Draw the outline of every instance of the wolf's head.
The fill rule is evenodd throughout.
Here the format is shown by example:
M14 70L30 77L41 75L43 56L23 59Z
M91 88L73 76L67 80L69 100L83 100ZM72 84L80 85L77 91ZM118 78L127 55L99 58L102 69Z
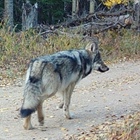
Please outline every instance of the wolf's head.
M85 49L88 50L92 58L92 66L93 70L96 70L100 72L105 72L109 70L109 69L104 63L102 60L98 47L97 43L93 42L95 43L91 43L87 44L87 45Z

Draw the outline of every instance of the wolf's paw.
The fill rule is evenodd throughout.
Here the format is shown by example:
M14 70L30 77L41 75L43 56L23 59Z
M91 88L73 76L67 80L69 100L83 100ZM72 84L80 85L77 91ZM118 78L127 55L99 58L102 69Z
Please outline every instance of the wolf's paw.
M40 121L39 122L39 126L43 126L44 124L44 120Z
M65 116L66 119L73 119L74 118L74 114L66 113Z
M25 130L30 130L34 129L30 123L30 125L24 124L23 126Z

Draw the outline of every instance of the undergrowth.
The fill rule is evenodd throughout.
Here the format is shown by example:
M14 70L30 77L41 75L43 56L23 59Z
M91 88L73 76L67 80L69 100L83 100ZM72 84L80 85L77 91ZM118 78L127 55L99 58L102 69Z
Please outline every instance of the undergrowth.
M45 38L37 33L37 32L33 30L29 30L24 32L19 32L17 33L13 31L8 31L5 27L1 25L0 32L0 69L1 67L0 76L0 80L4 77L8 77L13 78L17 76L25 74L29 60L38 56L55 53L55 52L63 50L74 49L84 48L84 47L88 42L77 36L70 37L67 35L52 35L47 38ZM132 59L140 56L140 36L131 30L124 30L123 29L119 32L113 31L109 31L98 35L99 41L99 46L103 59L107 61Z
M62 36L55 35L51 36L48 38L44 38L37 33L33 30L31 30L23 32L18 33L6 31L3 27L2 29L0 29L0 75L0 79L8 77L10 78L18 76L24 74L25 71L30 60L35 57L43 55L50 54L63 50L84 48L84 45L86 45L83 41L81 44L81 40L78 37L70 38L65 35L60 35Z
M137 34L135 31L126 29L122 29L122 30L118 32L116 31L112 31L110 30L107 32L99 35L100 41L100 45L102 52L103 57L107 60L109 61L120 60L124 60L135 59L139 58L140 54L140 34Z

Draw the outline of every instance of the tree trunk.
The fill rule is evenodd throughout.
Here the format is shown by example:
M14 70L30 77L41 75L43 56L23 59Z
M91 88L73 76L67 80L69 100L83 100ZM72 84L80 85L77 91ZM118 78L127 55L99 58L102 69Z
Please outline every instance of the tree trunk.
M72 18L74 18L76 14L76 1L78 0L72 0Z
M134 0L134 23L137 29L140 31L140 0Z
M75 18L77 16L79 9L79 0L72 0L72 18Z
M95 1L94 0L90 0L90 8L89 13L92 14L94 13L95 3Z
M28 29L36 27L38 22L37 21L38 17L38 13L37 10L38 6L36 2L33 6L32 6L28 0L24 5L23 3L22 10L23 8L22 15L22 30L28 30Z
M4 19L5 23L7 27L10 27L10 31L13 27L13 0L5 0L5 4L4 2L5 6L5 8Z

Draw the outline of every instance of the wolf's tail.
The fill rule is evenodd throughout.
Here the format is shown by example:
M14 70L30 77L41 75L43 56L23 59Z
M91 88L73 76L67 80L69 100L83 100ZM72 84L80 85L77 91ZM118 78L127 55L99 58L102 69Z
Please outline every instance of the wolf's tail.
M25 85L24 94L24 98L22 106L20 112L21 117L23 117L23 118L28 116L36 111L37 108L41 101L41 95L40 97L41 91L40 93L40 88L35 85L35 86L30 83L28 83Z
M36 61L36 60L32 62L31 62L28 70L30 70L26 73L28 73L26 78L27 80L26 84L25 82L24 95L24 99L23 104L21 108L20 113L21 117L26 117L35 112L41 100L40 98L41 96L41 90L40 83L41 81L43 68L45 64L41 61Z
M21 117L24 118L30 115L35 112L38 105L37 106L38 102L33 101L35 102L31 101L29 101L33 99L28 100L30 99L25 98L22 106L20 112Z

